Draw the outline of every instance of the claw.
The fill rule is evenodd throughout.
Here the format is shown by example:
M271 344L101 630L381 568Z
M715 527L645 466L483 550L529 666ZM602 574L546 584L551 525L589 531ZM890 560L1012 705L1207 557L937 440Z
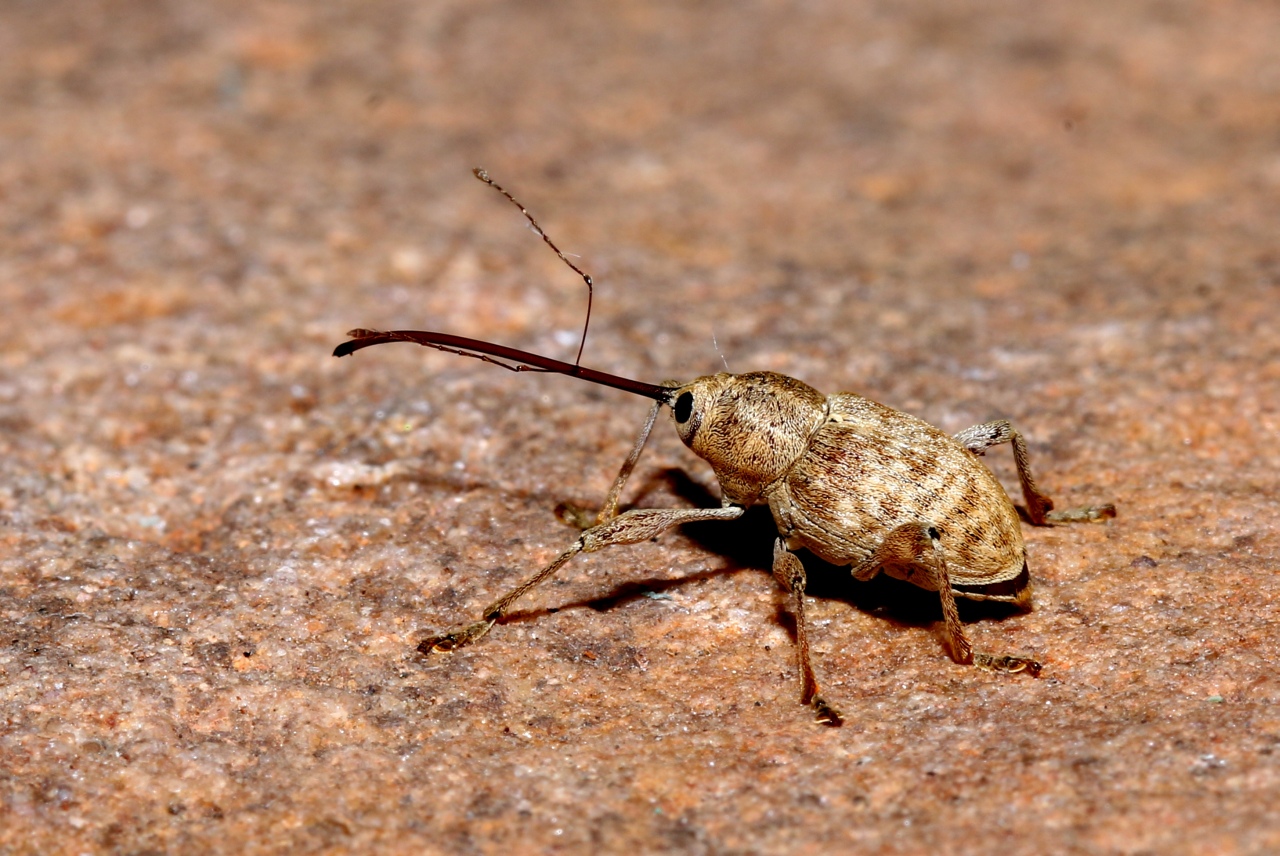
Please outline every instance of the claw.
M598 512L581 506L566 502L560 502L555 509L555 515L560 522L579 530L586 530L597 524Z
M834 727L839 727L843 725L843 718L839 712L820 697L814 697L810 703L815 711L815 718L818 723Z
M1024 672L1036 678L1042 670L1042 665L1036 660L1030 658L974 653L973 658L973 665L981 668L1014 674Z
M1053 524L1088 523L1099 523L1116 517L1116 509L1113 503L1096 506L1089 506L1048 512L1045 516L1046 522Z
M418 646L417 650L423 655L448 652L452 651L476 641L485 635L494 624L494 620L490 619L477 622L457 628L445 634L426 638Z

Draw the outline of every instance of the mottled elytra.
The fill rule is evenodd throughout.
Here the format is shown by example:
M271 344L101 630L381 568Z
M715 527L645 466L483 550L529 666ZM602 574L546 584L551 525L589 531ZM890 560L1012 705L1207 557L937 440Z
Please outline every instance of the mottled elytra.
M803 703L812 707L819 722L840 726L842 716L821 696L810 658L805 607L806 572L795 550L803 548L831 564L849 566L855 579L867 580L882 572L939 594L950 655L957 663L1038 675L1041 665L1032 658L973 651L958 615L955 598L999 601L1030 609L1030 579L1019 516L1006 492L979 458L990 446L1011 443L1028 519L1035 525L1104 521L1116 515L1112 504L1057 511L1035 484L1023 436L1006 420L991 421L951 436L920 419L852 393L825 394L798 380L775 372L719 373L688 381L653 384L632 380L492 343L430 331L377 331L357 329L333 353L340 357L372 345L404 341L484 360L512 370L560 373L650 398L655 401L594 522L553 562L482 611L481 618L420 642L423 654L450 651L481 639L527 591L550 577L576 554L645 541L676 525L698 521L736 519L753 503L768 503L779 532L773 551L773 574L792 597ZM663 405L669 407L680 440L713 468L722 493L720 508L634 509L618 513L619 498ZM481 169L475 174L517 205L542 239L591 286L591 280L559 251L526 210Z

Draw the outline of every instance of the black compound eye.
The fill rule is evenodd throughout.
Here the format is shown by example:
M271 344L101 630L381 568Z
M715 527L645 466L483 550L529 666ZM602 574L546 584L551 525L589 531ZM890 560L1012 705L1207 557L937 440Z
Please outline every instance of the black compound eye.
M688 421L692 413L694 397L691 392L683 392L677 399L673 409L676 422L682 424Z

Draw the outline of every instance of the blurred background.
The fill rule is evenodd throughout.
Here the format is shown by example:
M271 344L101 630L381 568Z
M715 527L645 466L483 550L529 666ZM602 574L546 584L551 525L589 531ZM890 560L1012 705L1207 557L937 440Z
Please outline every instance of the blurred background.
M0 554L0 849L307 851L355 849L784 852L861 847L879 852L1264 852L1280 848L1280 717L1276 504L1279 418L1280 10L1273 3L751 2L85 2L8 2L0 10ZM1045 678L1015 681L951 665L930 630L937 607L923 594L891 588L871 599L833 580L814 602L819 670L850 726L820 730L798 704L790 621L769 571L769 515L577 560L483 643L444 660L415 655L417 638L463 619L554 556L574 537L551 514L557 502L599 503L644 416L645 403L563 378L522 375L404 344L331 359L350 327L440 329L572 360L583 320L585 289L504 200L470 176L477 165L514 193L597 286L583 364L648 381L754 369L780 370L828 391L853 390L954 430L1008 417L1028 435L1039 479L1061 506L1115 500L1122 516L1110 526L1027 531L1038 611L971 625L978 642L1040 656ZM660 423L630 501L653 506L716 502L714 479ZM989 463L1012 486L1009 454L996 450Z

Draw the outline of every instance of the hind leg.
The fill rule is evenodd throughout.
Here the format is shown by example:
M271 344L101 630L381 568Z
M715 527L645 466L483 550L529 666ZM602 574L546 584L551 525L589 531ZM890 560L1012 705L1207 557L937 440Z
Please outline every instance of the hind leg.
M1008 442L1012 445L1017 471L1026 504L1027 513L1034 525L1049 525L1057 523L1101 522L1115 517L1116 512L1114 504L1108 504L1053 511L1054 502L1038 488L1031 471L1026 441L1008 420L997 420L975 426L955 434L954 438L976 455L983 455L988 448Z

